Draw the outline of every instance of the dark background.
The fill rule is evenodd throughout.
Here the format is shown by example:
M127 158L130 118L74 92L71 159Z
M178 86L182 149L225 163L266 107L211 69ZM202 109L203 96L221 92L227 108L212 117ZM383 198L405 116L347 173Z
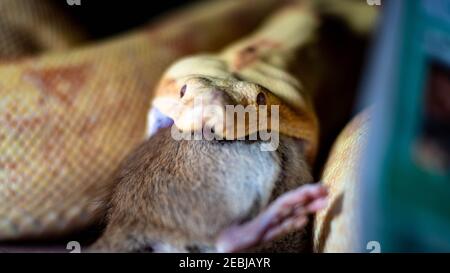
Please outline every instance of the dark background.
M106 37L123 32L131 28L141 26L147 23L153 18L157 17L169 11L195 2L199 2L201 0L163 0L159 1L151 0L81 0L81 6L72 5L68 5L66 0L52 0L58 5L75 21L81 24L88 31L88 35L92 38L101 38Z

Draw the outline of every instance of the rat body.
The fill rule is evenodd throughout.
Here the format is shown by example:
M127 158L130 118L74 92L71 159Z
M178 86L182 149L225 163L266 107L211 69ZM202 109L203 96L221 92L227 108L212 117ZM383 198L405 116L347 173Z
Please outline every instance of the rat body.
M161 130L135 150L125 161L120 171L108 205L109 209L107 218L108 224L103 235L91 248L98 251L134 252L138 251L161 252L217 252L217 239L224 230L231 226L235 226L252 219L266 209L269 203L284 193L312 181L311 174L304 158L302 141L282 136L277 150L273 152L261 151L261 141L222 141L188 140L175 141L170 134L170 130L166 128ZM289 239L263 244L260 250L297 252L305 250L307 237L305 230L288 232Z

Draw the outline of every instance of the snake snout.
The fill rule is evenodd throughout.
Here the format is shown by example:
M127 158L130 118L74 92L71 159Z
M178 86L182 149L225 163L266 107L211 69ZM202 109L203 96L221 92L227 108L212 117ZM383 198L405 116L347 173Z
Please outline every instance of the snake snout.
M225 91L217 87L211 86L206 87L206 86L190 82L183 86L180 91L184 95L180 97L182 108L182 112L175 124L182 130L197 131L206 129L212 132L218 132L220 134L224 129L227 105L233 105L233 101Z

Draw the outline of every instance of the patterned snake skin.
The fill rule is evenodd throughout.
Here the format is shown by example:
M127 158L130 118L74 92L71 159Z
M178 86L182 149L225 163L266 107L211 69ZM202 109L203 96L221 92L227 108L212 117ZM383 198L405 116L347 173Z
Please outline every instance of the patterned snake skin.
M79 229L94 221L95 199L100 188L110 181L110 177L120 161L144 137L147 113L150 103L154 86L164 69L177 58L194 52L215 50L248 32L281 1L274 0L220 1L206 2L164 18L147 27L119 37L87 46L73 47L83 40L83 35L47 1L23 0L0 0L0 240L35 237L45 235L56 235Z
M87 226L96 220L97 199L111 179L119 163L131 149L144 139L146 128L146 119L155 88L167 66L181 57L195 53L215 51L250 32L276 8L291 0L238 0L206 1L163 18L143 28L109 40L86 44L84 34L47 0L0 0L0 241L7 240L66 234ZM348 166L341 168L336 164L341 161L341 151L358 139L340 137L325 168L324 179L340 184ZM331 220L325 217L327 210L317 218L316 244L317 251L333 251L332 242L325 240L328 236L326 226ZM335 11L343 14L358 31L366 32L372 20L348 14L349 9L342 5L335 5L343 9Z

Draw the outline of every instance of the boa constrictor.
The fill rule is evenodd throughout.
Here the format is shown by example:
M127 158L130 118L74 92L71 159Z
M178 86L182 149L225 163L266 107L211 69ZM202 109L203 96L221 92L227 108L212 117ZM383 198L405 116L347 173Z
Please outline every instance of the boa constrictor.
M156 88L155 106L173 118L179 127L183 127L167 106L169 101L178 101L180 85L186 75L186 68L223 85L231 85L221 75L231 73L235 79L257 84L240 91L229 94L235 104L254 104L256 95L263 89L269 103L282 105L280 133L307 140L309 158L313 161L317 147L318 127L310 96L314 96L304 91L303 86L285 72L293 51L312 41L317 23L313 10L331 11L344 17L356 31L365 32L372 26L373 17L362 18L349 13L348 5L362 9L366 7L351 1L338 2L316 1L312 9L306 8L310 1L249 0L241 1L211 1L192 7L161 20L144 29L96 44L72 48L82 40L82 33L67 30L73 28L65 18L59 18L57 10L40 2L39 9L22 9L19 16L14 16L14 10L37 5L29 0L6 0L0 4L0 13L12 16L2 16L0 35L9 39L0 39L0 163L0 240L5 240L62 234L85 227L96 220L97 207L95 201L104 186L108 184L115 169L126 154L145 137L146 117ZM156 87L164 69L173 61L188 54L214 51L249 32L267 15L276 8L285 4L303 7L299 9L286 9L282 15L273 17L275 28L250 36L218 55L204 55L198 59L185 59L181 64L182 69L171 67ZM255 72L270 73L269 78ZM11 35L21 30L23 36ZM37 56L26 56L51 51ZM265 63L251 61L264 59ZM206 64L212 59L212 67ZM311 85L306 81L307 90ZM219 61L219 69L214 69Z
M313 101L318 86L309 83L308 74L298 73L292 68L296 62L305 62L307 66L320 63L321 54L312 58L299 58L299 52L317 44L315 40L323 13L323 9L318 2L300 1L282 8L273 14L257 31L241 40L234 43L217 54L203 54L186 57L176 62L166 71L157 87L152 105L156 112L150 112L150 116L157 115L171 120L158 123L168 125L173 122L178 130L189 132L204 130L205 126L213 129L214 134L222 139L237 139L257 132L262 126L266 129L276 130L281 134L300 139L305 142L305 153L309 163L313 164L317 151L319 127ZM357 230L358 180L359 164L367 135L370 118L370 110L366 110L353 119L341 132L331 150L320 179L330 190L330 205L315 216L314 249L318 252L345 252L357 249ZM235 120L231 127L227 125L228 119L225 107L230 105L238 105L255 107L276 105L280 106L279 123L276 127L267 120L260 122L260 116L256 116L255 120L247 119ZM314 71L323 81L326 71ZM155 118L149 118L149 127L154 126ZM208 111L207 106L215 106ZM239 126L246 129L238 131ZM358 22L357 26L365 25Z
M0 2L1 22L0 103L0 240L55 235L81 229L94 221L95 199L100 188L108 183L113 172L125 155L144 138L147 114L155 85L166 66L182 56L200 51L213 51L247 33L280 2L275 0L261 1L218 1L206 2L164 18L132 33L90 45L73 47L82 37L71 29L75 27L60 15L57 9L51 6L49 1L7 0Z

